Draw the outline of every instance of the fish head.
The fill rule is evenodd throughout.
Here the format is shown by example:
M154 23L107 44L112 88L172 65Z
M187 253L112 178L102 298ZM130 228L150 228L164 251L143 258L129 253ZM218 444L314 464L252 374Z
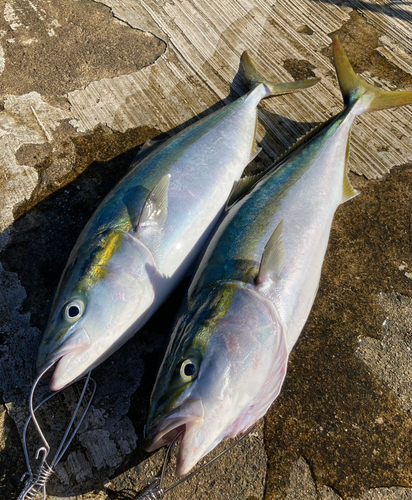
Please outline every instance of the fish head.
M286 372L287 352L282 326L272 304L248 285L230 282L217 285L201 293L193 303L187 302L173 329L171 338L153 390L148 423L145 430L149 452L171 442L178 433L183 431L177 461L177 474L184 475L225 437L233 437L246 430L266 412L269 406L279 393Z
M84 243L73 251L56 291L49 317L40 346L37 361L38 372L44 372L49 367L54 370L50 382L50 390L58 390L75 380L102 362L125 341L126 335L138 328L143 321L155 297L157 273L152 256L146 247L130 234L120 230L107 230L89 243Z

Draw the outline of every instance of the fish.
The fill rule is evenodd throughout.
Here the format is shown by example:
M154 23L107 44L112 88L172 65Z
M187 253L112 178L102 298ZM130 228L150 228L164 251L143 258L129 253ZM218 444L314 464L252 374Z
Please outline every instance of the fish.
M187 273L223 210L230 192L246 166L261 151L256 145L257 106L260 100L272 96L300 91L317 83L320 78L276 84L266 79L258 73L246 51L241 58L241 69L250 89L245 95L184 129L165 142L148 141L134 160L128 172L100 204L81 233L69 257L50 307L50 312L39 348L37 362L38 373L52 372L49 385L52 392L61 389L101 363L138 331L166 299Z
M145 433L149 452L169 443L182 432L177 459L177 475L185 475L225 438L232 438L246 431L265 414L280 392L285 378L289 355L305 324L316 296L334 214L338 206L359 194L352 186L347 175L347 163L351 130L354 119L363 113L412 103L411 91L386 92L370 85L355 74L337 36L333 41L334 62L344 103L342 111L306 135L253 184L238 182L238 190L244 194L231 204L207 246L175 320L168 345L154 385Z

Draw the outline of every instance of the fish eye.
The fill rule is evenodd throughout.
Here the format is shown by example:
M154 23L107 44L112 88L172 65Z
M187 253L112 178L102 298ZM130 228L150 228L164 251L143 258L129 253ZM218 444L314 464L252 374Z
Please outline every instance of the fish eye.
M65 306L64 313L64 317L67 321L72 322L76 321L82 317L84 310L84 303L78 300L76 300L69 303Z
M180 377L185 381L189 381L193 380L197 376L199 368L197 360L193 358L188 358L181 364L180 373Z

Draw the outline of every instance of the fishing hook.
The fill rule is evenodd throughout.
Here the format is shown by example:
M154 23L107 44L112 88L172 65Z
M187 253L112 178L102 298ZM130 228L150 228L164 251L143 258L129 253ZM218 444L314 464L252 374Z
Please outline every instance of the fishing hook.
M76 406L71 419L60 444L50 464L46 461L50 451L50 446L41 429L35 414L37 410L52 398L61 392L64 388L51 394L44 399L34 408L33 400L34 398L34 392L40 380L43 376L50 368L50 366L41 372L34 382L30 393L29 402L29 408L30 414L25 423L23 434L23 448L28 470L22 475L21 482L26 478L26 482L23 490L19 495L17 500L33 500L40 491L42 490L43 500L46 500L46 484L53 472L55 467L61 459L69 446L83 421L90 406L96 390L96 382L91 377L91 371L84 377L80 379L85 381L79 400ZM40 455L42 455L37 472L33 472L30 462L27 443L27 431L30 421L32 421L43 444L36 450L35 459L39 460ZM91 394L75 427L72 429L75 420L79 413L80 408L85 396L89 384L92 384Z
M253 424L245 433L227 448L208 462L165 489L163 489L163 485L166 469L168 464L171 451L175 443L178 439L185 431L183 430L178 434L175 437L168 447L162 469L160 477L154 477L149 481L146 489L142 495L133 500L157 500L162 499L165 495L167 493L182 483L188 480L202 470L210 465L221 457L246 438L255 428L257 424Z

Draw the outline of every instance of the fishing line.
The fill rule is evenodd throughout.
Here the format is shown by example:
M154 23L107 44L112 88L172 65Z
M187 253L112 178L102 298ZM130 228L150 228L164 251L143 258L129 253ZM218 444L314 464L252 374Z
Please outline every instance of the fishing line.
M74 438L87 413L90 406L96 390L96 382L91 377L91 372L79 380L85 380L85 381L80 397L64 435L51 463L47 463L47 458L50 452L50 446L41 429L35 414L38 409L68 386L65 387L51 394L42 400L35 408L33 403L35 390L40 380L53 364L41 372L35 381L30 392L29 403L29 408L30 414L25 423L23 434L23 448L28 470L22 475L21 482L27 476L25 487L16 500L32 500L41 490L43 495L43 500L46 500L46 484L53 473L53 469L59 462ZM41 454L42 456L37 472L33 472L30 462L27 443L27 431L30 421L32 421L43 444L36 450L35 459L38 460ZM75 420L78 415L81 405L85 398L86 392L91 383L92 387L88 400L78 421L73 430L72 429Z
M157 500L163 498L168 492L194 476L220 458L246 438L255 428L257 424L253 424L244 434L227 448L215 457L178 481L166 489L163 489L163 485L167 464L168 466L171 451L175 443L178 439L185 431L183 430L176 436L170 444L166 452L165 459L162 468L160 478L156 477L152 478L149 482L146 491L140 496L135 498L134 500Z

